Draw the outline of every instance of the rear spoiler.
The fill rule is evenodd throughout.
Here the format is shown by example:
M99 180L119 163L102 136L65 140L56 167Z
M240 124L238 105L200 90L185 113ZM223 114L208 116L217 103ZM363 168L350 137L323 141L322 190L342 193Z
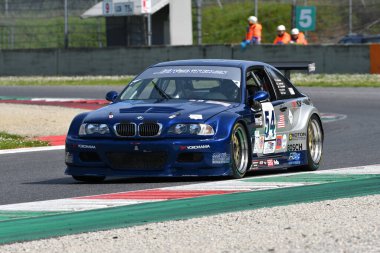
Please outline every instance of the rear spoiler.
M290 80L290 71L299 70L305 70L309 72L307 73L315 72L316 69L315 64L314 62L305 62L307 61L301 62L282 62L268 63L279 70L283 70L286 77Z

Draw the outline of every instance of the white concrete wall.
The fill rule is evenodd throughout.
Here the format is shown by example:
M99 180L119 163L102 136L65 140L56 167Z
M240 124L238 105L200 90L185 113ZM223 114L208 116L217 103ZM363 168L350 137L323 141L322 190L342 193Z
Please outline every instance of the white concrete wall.
M169 16L170 22L170 45L193 45L192 24L192 11L191 0L170 0L169 4L170 12Z

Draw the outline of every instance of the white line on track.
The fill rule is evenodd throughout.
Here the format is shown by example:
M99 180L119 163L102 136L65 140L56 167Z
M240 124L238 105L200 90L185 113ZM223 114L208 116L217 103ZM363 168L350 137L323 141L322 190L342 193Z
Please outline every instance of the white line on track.
M263 182L247 181L248 178L233 180L227 180L202 183L198 183L187 185L166 187L153 189L153 190L180 191L199 191L222 190L249 191L256 191L300 186L305 185L320 184L317 182L281 182L281 178L284 176L308 174L365 174L380 174L380 164L363 166L319 171L279 174L257 177L255 178L279 177L278 182ZM114 207L158 201L164 201L168 199L139 199L135 197L130 197L126 196L124 199L123 197L116 199L107 199L95 198L91 199L87 198L71 198L50 200L42 201L0 205L0 211L57 211L71 211L71 212ZM144 192L145 190L134 191L135 192ZM117 194L119 193L110 193L108 195Z
M61 146L54 146L42 147L24 148L14 149L0 150L0 155L9 154L23 153L34 152L45 151L58 150L62 150L66 147L63 145L59 145Z

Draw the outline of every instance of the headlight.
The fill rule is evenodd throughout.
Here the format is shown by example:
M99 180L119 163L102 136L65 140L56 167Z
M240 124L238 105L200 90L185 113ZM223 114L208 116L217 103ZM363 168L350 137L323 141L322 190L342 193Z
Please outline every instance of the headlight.
M83 135L100 134L107 134L110 132L109 127L105 124L98 124L90 123L86 123L81 125L79 131L79 135Z
M205 124L178 124L171 126L168 132L168 133L173 134L182 134L201 135L208 136L213 135L215 134L214 130L211 125Z
M98 128L98 124L87 124L86 128L85 126L86 134L93 134L97 132L98 132L99 126Z
M98 130L99 133L101 134L105 134L109 133L109 129L107 125L105 124L100 124Z
M187 133L187 127L189 127L185 124L179 124L175 125L174 129L174 133L177 134L183 134Z

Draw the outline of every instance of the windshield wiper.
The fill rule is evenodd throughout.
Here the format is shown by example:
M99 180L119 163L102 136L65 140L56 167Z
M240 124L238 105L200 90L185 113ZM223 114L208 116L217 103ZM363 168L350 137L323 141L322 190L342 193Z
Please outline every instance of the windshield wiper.
M154 87L158 92L161 96L162 98L167 99L172 99L172 97L168 94L163 91L153 80L151 82L153 83Z

